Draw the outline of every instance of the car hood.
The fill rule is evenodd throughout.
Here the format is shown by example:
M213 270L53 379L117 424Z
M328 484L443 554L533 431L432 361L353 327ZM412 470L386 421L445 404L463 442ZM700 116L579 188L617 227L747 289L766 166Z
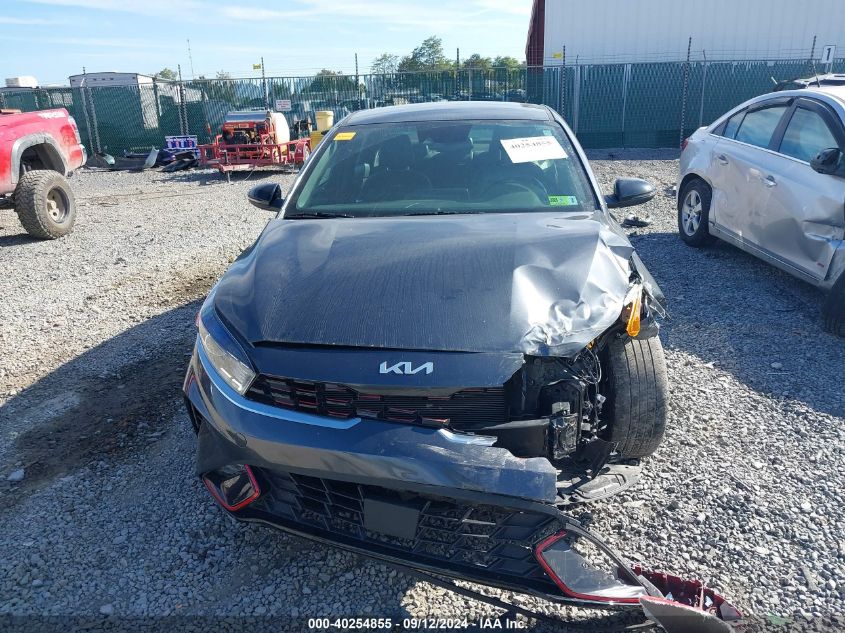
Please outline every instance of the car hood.
M257 242L236 261L216 286L214 301L219 314L249 344L273 343L388 349L518 353L567 356L579 350L618 320L629 285L633 248L625 238L610 229L599 214L553 213L494 214L412 217L297 220L272 220Z

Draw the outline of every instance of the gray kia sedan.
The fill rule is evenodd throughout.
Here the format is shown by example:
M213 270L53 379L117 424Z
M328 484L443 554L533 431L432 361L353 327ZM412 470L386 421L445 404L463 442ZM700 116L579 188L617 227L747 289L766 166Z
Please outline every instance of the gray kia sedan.
M820 81L810 88L765 94L744 103L686 139L681 156L677 203L679 235L690 246L701 247L716 236L828 292L823 311L826 330L845 337L845 157L845 85Z

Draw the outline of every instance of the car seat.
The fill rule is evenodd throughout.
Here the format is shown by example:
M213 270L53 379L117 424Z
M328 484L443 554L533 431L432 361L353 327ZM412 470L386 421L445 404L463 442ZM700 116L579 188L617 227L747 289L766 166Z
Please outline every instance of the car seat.
M431 189L431 182L424 174L412 168L414 164L414 150L410 138L406 135L401 135L389 139L381 144L376 156L377 166L373 169L373 173L365 182L361 192L361 200L371 202L406 198L421 190Z

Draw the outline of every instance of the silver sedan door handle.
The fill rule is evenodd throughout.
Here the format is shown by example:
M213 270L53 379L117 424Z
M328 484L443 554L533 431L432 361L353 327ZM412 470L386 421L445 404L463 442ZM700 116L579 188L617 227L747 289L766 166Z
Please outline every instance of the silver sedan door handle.
M770 175L763 179L763 183L768 187L773 187L777 185L777 183L773 176Z
M717 156L717 160L723 165L727 165L729 162L727 158L724 154L721 154Z

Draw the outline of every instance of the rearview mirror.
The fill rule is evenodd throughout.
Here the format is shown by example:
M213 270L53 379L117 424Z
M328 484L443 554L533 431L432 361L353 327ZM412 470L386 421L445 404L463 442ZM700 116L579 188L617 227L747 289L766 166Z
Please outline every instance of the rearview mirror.
M616 180L614 187L614 193L605 196L605 201L608 208L617 208L633 206L645 203L653 198L656 193L655 187L645 180L639 179L626 178Z
M819 152L810 162L811 168L818 173L830 175L837 174L841 174L842 152L839 148L827 148Z
M273 211L277 211L281 208L284 201L280 185L272 183L253 186L249 191L247 195L249 202L260 209Z

